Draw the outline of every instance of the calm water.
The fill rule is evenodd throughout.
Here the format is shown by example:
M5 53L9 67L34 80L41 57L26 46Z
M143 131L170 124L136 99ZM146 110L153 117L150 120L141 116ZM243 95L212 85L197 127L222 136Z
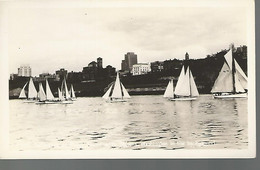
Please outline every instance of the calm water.
M195 101L169 101L158 95L152 96L133 96L128 102L122 103L107 103L101 97L89 98L80 98L72 104L68 105L37 105L33 103L25 103L21 100L10 100L10 145L13 150L74 150L107 149L176 149L190 149L229 148L242 149L247 148L248 143L247 118L247 99L214 99L209 95L202 95Z

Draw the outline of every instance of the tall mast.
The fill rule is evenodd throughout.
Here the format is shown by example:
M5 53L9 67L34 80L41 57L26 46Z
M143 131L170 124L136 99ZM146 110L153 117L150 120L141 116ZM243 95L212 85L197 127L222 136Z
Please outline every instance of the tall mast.
M235 63L233 55L233 45L232 43L231 47L230 51L231 49L232 63L232 75L233 89L233 93L237 92L236 91L235 82L235 74L236 70L235 67Z

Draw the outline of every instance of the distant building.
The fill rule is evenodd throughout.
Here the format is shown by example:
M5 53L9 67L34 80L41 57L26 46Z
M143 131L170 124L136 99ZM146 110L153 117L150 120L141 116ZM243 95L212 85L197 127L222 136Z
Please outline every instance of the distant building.
M131 71L134 64L137 64L137 55L132 52L127 52L129 53L125 54L125 58L126 59L122 60L121 66L121 70L126 71L126 70L130 72Z
M98 58L97 59L97 67L99 68L103 68L102 63L103 65L102 60L102 58L100 57Z
M18 74L10 74L10 80L15 80L18 76Z
M58 75L47 73L46 73L39 74L39 77L34 77L33 80L36 81L45 81L47 78L49 82L50 81L59 81L60 79Z
M81 72L75 72L71 71L73 72L69 72L67 78L68 81L71 82L81 82L83 79L83 73Z
M18 67L18 76L21 77L31 77L31 69L29 65L22 65L22 67L21 65L19 69Z
M178 69L179 69L180 65L180 61L176 59L172 60L165 60L163 63L163 70L166 71L172 71Z
M105 68L103 68L102 58L100 56L98 59L97 57L97 62L93 61L89 63L87 67L83 67L82 75L82 79L85 81L86 80L101 80L108 76L115 75L115 68L114 68L111 66L110 65Z
M149 63L137 63L139 64L134 64L132 70L132 74L135 75L139 75L146 74L151 71L151 67Z
M161 72L164 68L163 64L164 66L164 62L156 61L154 62L153 62L149 65L151 65L151 72Z
M105 69L104 69L107 77L110 77L116 75L116 69L110 65L108 65L108 67L107 65Z
M65 78L66 80L67 76L67 70L64 69L64 68L60 68L62 69L56 71L56 75L58 75L59 79L62 80Z
M185 60L189 60L189 55L186 51L185 58Z

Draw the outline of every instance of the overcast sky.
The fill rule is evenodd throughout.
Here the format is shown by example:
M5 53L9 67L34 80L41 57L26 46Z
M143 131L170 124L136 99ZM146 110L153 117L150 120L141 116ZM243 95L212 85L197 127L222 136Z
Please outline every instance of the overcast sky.
M232 8L228 7L224 8L217 7L205 8L155 7L151 8L143 7L113 8L15 8L9 10L8 21L9 69L11 73L17 73L17 68L23 64L30 64L34 76L44 72L52 73L60 68L64 68L70 71L80 71L92 61L99 57L103 57L103 66L110 65L120 69L122 59L124 59L124 54L128 52L135 52L138 57L138 62L150 62L158 60L161 61L174 58L183 59L186 52L190 53L190 58L204 58L208 54L216 53L222 49L227 49L230 43L234 43L236 46L247 45L246 28L246 8Z

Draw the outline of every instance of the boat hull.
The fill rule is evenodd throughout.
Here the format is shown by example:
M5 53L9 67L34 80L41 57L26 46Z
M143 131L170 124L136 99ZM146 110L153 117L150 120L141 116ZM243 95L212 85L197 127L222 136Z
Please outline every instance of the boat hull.
M119 99L113 98L108 100L107 101L107 102L112 103L123 102L127 102L127 100L123 99Z
M73 104L73 101L39 101L37 102L35 103L37 104Z
M24 100L23 103L35 103L37 101L35 100Z
M247 93L242 93L240 94L232 94L218 95L213 95L213 97L217 99L232 98L247 98Z
M172 98L169 100L174 101L190 101L198 99L195 97L186 97L184 98Z

